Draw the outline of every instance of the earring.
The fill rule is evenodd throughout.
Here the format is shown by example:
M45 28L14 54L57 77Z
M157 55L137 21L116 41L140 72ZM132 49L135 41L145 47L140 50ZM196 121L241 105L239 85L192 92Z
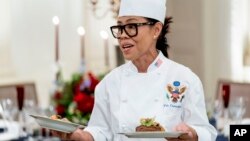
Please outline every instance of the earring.
M155 35L153 37L155 40L157 36Z

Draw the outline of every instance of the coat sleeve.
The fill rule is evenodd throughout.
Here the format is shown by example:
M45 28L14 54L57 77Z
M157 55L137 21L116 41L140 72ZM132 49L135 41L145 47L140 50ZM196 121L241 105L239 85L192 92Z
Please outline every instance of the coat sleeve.
M95 141L101 141L112 140L112 135L110 131L110 126L109 121L111 121L110 118L110 112L109 107L108 96L106 88L105 79L104 79L96 86L95 93L95 102L93 110L88 125L84 130L90 132L93 137Z
M190 118L186 117L185 122L195 129L197 133L199 141L215 141L217 136L217 132L215 128L209 123L206 110L204 95L203 87L201 82L199 78L195 75L194 76L193 82L190 83L191 86L189 86L189 93L187 96L184 107L187 108L190 113Z

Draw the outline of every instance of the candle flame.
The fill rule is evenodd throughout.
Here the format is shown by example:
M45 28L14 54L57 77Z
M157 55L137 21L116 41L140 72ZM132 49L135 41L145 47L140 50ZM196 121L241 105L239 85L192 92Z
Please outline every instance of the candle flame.
M100 36L104 39L108 39L108 33L107 32L102 30L101 32L100 30Z
M83 35L85 35L85 30L81 25L77 30L78 34L82 36Z
M58 17L59 16L54 16L52 20L55 25L58 25L60 21Z

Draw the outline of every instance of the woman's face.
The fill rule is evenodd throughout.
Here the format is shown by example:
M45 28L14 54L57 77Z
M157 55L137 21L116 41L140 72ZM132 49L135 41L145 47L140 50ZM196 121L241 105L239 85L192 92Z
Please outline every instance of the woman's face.
M118 40L120 47L121 50L125 59L135 61L139 59L147 56L151 54L156 51L156 37L155 32L154 25L145 25L141 26L137 26L137 35L133 37L129 37L123 28L123 30L119 36ZM146 19L146 18L134 16L126 16L122 17L119 17L118 20L117 24L120 25L124 25L134 23L145 23L149 22Z

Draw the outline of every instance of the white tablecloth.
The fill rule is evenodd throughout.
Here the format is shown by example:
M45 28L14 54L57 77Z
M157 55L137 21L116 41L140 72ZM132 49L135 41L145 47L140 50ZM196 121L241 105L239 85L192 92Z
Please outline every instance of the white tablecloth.
M0 128L6 128L7 126L7 131L0 133L0 141L4 141L9 140L17 139L19 134L19 124L17 122L11 121L13 122L5 121L0 119Z

